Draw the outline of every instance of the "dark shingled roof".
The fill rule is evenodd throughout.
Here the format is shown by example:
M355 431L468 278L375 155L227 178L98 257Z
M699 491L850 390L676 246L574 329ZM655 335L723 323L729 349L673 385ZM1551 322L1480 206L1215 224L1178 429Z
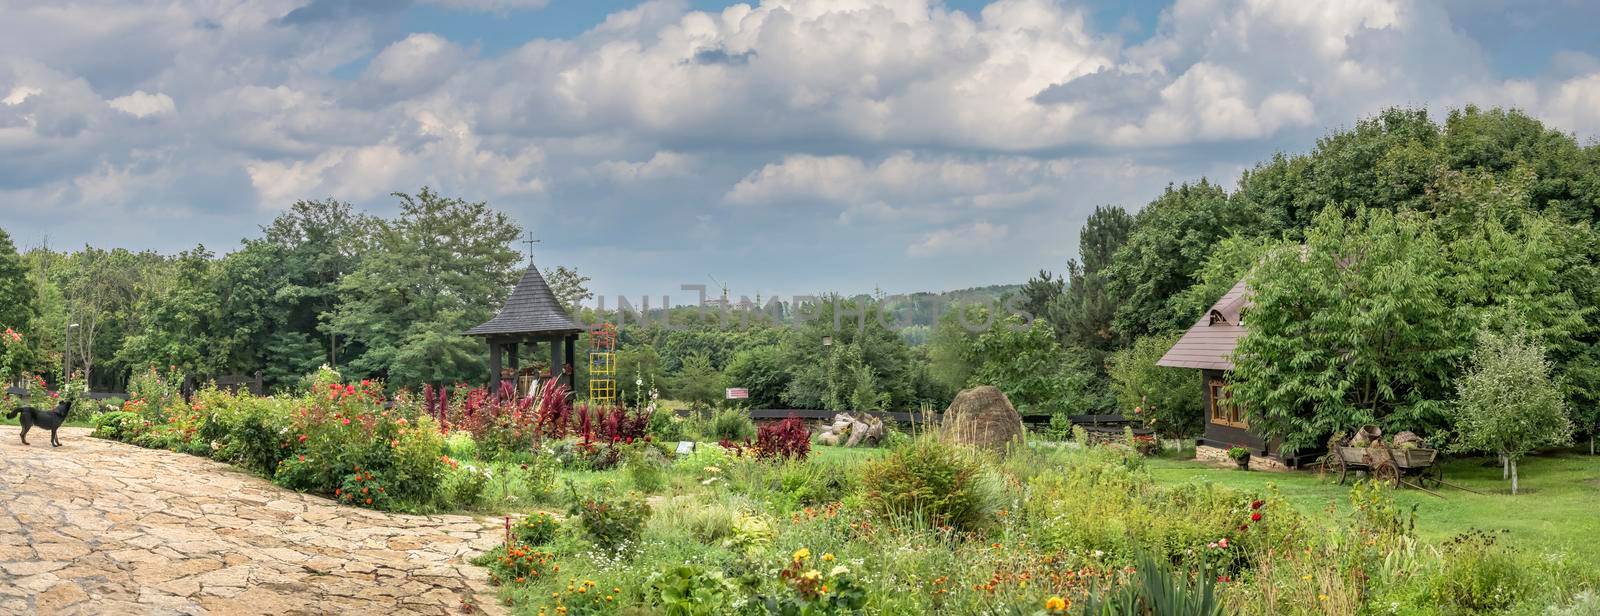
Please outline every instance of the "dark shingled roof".
M1158 366L1201 369L1230 370L1234 368L1231 356L1239 340L1247 333L1240 317L1243 309L1250 305L1246 281L1241 280L1202 316L1157 363Z
M467 331L466 335L486 336L532 334L559 334L583 332L585 328L573 319L560 304L536 267L530 265L498 314L488 321Z

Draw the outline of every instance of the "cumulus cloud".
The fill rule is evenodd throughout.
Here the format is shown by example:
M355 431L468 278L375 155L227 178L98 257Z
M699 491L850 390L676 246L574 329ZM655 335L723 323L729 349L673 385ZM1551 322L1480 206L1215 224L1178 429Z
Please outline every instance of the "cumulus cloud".
M168 95L161 93L150 94L140 90L131 94L111 99L106 103L112 108L138 118L143 118L151 116L173 114L176 110L174 102Z
M1169 181L1209 176L1226 181L1276 147L1306 147L1325 130L1390 105L1516 105L1586 140L1600 134L1600 66L1577 25L1555 28L1573 47L1509 77L1485 40L1502 12L1435 0L1355 0L1330 4L1280 0L1173 0L1149 35L1130 45L1119 31L1099 31L1080 6L1065 0L996 0L976 11L958 11L937 0L754 0L715 11L693 11L685 0L651 0L606 16L585 33L489 52L439 33L403 31L412 2L305 0L178 0L157 4L89 0L9 6L0 25L0 210L41 236L52 229L37 211L128 206L172 216L219 211L247 235L261 216L298 198L335 197L370 204L423 183L536 216L559 201L607 213L624 235L642 239L685 220L721 244L772 245L781 235L882 241L897 257L949 255L957 236L1029 261L1022 275L1073 249L1074 228L1096 204L1142 204ZM417 0L440 9L507 14L543 8L547 0ZM1585 24L1593 9L1538 10L1540 20ZM603 244L614 230L595 222L584 241Z

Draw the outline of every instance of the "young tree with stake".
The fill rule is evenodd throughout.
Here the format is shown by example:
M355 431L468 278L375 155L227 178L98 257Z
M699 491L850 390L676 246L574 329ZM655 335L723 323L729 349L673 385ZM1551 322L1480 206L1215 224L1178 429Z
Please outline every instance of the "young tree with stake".
M1573 427L1564 410L1565 402L1558 385L1551 377L1551 366L1541 345L1520 331L1507 334L1481 332L1472 355L1470 369L1457 381L1458 397L1456 425L1460 437L1451 449L1461 452L1491 451L1498 454L1509 473L1512 495L1518 492L1517 464L1520 458L1536 448L1569 444Z

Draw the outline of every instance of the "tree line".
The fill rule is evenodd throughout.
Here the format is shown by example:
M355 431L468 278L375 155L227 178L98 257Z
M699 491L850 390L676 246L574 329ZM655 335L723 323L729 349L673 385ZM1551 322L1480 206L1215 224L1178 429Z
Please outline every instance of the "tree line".
M991 318L981 304L938 313L939 296L822 298L731 324L701 309L656 310L677 326L629 322L621 337L622 383L702 405L719 404L723 387L745 387L757 408L902 409L945 405L958 389L980 383L1000 386L1026 415L1135 412L1170 434L1193 433L1200 421L1199 375L1153 365L1176 338L1234 283L1248 277L1255 295L1231 393L1246 407L1251 426L1305 447L1341 427L1373 422L1401 429L1450 431L1455 389L1483 333L1521 336L1542 348L1574 426L1594 426L1600 385L1600 329L1593 309L1600 304L1600 151L1515 110L1464 108L1437 122L1421 109L1390 109L1324 136L1305 154L1278 154L1242 173L1232 191L1206 179L1170 186L1135 213L1114 204L1097 208L1079 233L1079 256L1022 284L954 292L955 298L1013 300L1026 315L996 315L1001 326L976 331L962 325ZM46 373L68 353L99 389L116 389L131 371L157 365L203 376L262 370L270 386L288 386L323 363L399 386L484 380L486 353L459 333L492 316L525 266L513 243L523 230L502 211L423 190L399 195L399 214L380 219L333 200L296 202L235 252L218 256L202 246L174 255L89 248L64 253L38 247L19 254L0 233L0 292L15 300L0 307L0 323L28 333L28 365ZM545 272L558 295L589 324L617 317L585 306L587 277L562 266ZM860 327L832 327L839 305L850 315L885 309L911 315L911 327L893 331L871 317Z

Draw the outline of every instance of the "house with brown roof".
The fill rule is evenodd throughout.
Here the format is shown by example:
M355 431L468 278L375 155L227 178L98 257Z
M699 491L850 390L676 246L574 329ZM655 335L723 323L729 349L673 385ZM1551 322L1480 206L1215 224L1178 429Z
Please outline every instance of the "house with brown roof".
M1190 328L1158 362L1158 366L1200 370L1204 412L1204 432L1197 442L1196 457L1203 460L1226 460L1226 450L1240 446L1251 452L1251 468L1278 470L1295 467L1313 457L1304 455L1284 457L1276 439L1267 439L1251 431L1243 409L1231 401L1227 391L1229 373L1234 367L1232 356L1237 344L1248 333L1243 318L1245 310L1250 305L1248 284L1242 279L1220 299Z

